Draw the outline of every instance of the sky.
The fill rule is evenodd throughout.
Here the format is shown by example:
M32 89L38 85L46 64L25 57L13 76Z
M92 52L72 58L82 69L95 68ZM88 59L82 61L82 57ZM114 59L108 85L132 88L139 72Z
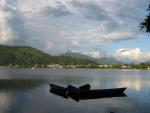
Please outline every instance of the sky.
M148 44L150 39L148 34L141 31L139 29L140 22L142 22L147 14L146 10L150 1L148 0L33 0L0 0L0 44L7 45L21 45L30 46L41 50L49 54L54 55L58 55L65 52L70 51L79 52L96 58L105 57L113 57L119 60L130 61L142 62L150 60L150 45Z

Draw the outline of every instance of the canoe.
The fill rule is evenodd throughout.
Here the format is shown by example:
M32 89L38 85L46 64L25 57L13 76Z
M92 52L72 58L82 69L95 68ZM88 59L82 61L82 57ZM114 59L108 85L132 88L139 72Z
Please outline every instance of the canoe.
M102 89L88 90L84 91L86 90L82 91L80 91L80 99L92 99L103 98L116 97L120 97L125 96L124 91L127 89L125 88L114 88L110 89Z
M69 85L67 89L68 89L68 93L67 95L73 99L77 101L82 100L92 99L105 98L116 97L120 97L125 96L124 92L126 88L119 88L107 89L103 89L87 90L80 90L77 88L73 86Z
M81 86L77 89L82 90L90 90L91 86L88 84L86 84Z
M66 93L67 92L67 88L54 84L50 84L51 90L50 88L50 92L59 96L61 96L65 98L69 98L68 97Z
M67 88L67 95L71 98L77 101L81 100L80 99L80 90L77 88L71 85L70 84ZM84 89L84 91L85 91L85 90Z
M68 87L66 88L58 85L52 84L50 84L51 89L50 92L63 97L66 98L70 97L71 98L77 101L81 100L94 99L103 98L118 97L127 96L124 93L124 91L126 90L125 86L124 88L119 88L103 89L96 89L90 90L90 85L88 84L81 86L78 88L74 87L76 86L68 85Z

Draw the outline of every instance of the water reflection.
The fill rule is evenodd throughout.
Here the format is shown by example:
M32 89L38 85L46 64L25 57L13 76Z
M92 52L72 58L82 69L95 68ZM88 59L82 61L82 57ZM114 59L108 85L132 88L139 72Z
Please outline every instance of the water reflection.
M45 83L46 81L47 83L47 80L35 79L0 79L0 91L9 90L21 90L26 91L32 89L33 89Z
M11 99L9 95L4 93L0 92L0 111L1 113L5 113L7 110L9 108Z
M150 72L146 71L116 71L104 70L106 71L94 70L50 70L42 69L37 70L25 69L26 70L20 69L22 70L6 70L0 71L0 109L0 113L72 113L110 113L110 111L117 113L150 113L150 75L149 77ZM91 89L115 88L116 87L127 87L127 90L124 92L129 96L125 98L119 97L107 98L87 100L76 102L74 100L70 99L65 100L64 98L49 93L49 83L56 83L61 84L66 87L68 84L72 84L78 87L79 86L87 83L91 83Z
M133 80L129 79L130 80L123 80L119 81L118 85L121 86L126 86L131 89L133 89L137 91L140 91L142 86L142 83L140 78L138 77Z
M140 91L143 87L148 86L146 87L150 87L150 78L142 78L141 76L137 76L138 75L134 76L126 76L114 77L110 76L108 79L107 76L103 76L95 77L92 78L92 86L97 88L99 87L103 88L118 87L126 87L133 90Z

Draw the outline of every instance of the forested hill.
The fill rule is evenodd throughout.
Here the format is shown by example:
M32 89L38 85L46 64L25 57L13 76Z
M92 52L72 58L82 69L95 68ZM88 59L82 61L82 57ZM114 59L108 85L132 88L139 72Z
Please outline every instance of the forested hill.
M86 59L74 58L67 56L52 56L42 52L43 51L40 51L34 48L23 46L8 46L0 45L0 65L2 66L6 66L11 64L12 65L28 66L32 66L36 64L42 65L53 64L60 64L64 65L71 64L77 64L75 65L80 64L84 65L91 64L98 64L94 61Z

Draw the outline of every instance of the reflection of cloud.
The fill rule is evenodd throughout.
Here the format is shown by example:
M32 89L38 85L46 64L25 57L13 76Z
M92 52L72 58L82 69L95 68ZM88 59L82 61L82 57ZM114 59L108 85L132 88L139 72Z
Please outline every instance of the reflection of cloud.
M9 96L5 93L1 93L0 91L0 112L3 113L7 110L9 106L10 100Z
M126 87L130 89L137 90L135 91L140 91L143 87L147 86L150 87L150 80L146 79L143 80L140 76L136 76L132 78L131 77L127 78L124 80L118 80L118 86L121 87L119 86L124 87Z
M120 98L116 97L118 98L110 98L100 99L92 101L92 99L90 102L84 101L82 101L82 104L78 104L74 105L76 109L80 109L80 111L84 109L83 113L84 112L89 113L110 113L110 111L112 111L116 113L144 113L142 112L147 113L149 113L149 107L145 106L144 104L137 100L132 100L129 98Z
M91 86L95 88L96 87L100 86L100 82L95 80L91 83Z
M119 82L119 86L124 87L130 88L131 89L135 89L136 91L140 91L141 87L142 83L141 85L141 80L139 79L135 79L134 81L130 80L125 81L127 80L123 81L121 81Z
M130 76L116 77L118 76L114 77L110 76L108 77L106 74L105 76L101 76L98 78L99 77L94 77L92 81L91 86L95 88L112 88L127 87L129 89L135 90L139 92L141 89L142 91L142 88L146 87L150 87L150 80L148 79L143 78L140 76L132 76L128 77Z

